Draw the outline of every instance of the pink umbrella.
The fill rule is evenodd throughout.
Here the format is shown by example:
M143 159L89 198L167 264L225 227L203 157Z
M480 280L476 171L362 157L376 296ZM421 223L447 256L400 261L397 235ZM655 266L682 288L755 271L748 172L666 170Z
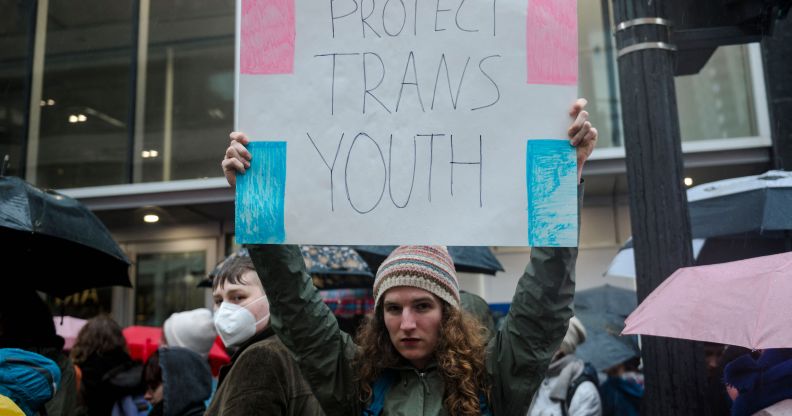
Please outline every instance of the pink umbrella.
M71 350L82 327L86 324L86 320L81 319L70 316L55 316L53 318L57 335L63 337L65 341L63 350L67 351Z
M741 346L753 349L782 348L792 347L792 314L789 307L792 296L792 252L727 263L679 269L651 293L626 320L623 334L641 334L704 341Z

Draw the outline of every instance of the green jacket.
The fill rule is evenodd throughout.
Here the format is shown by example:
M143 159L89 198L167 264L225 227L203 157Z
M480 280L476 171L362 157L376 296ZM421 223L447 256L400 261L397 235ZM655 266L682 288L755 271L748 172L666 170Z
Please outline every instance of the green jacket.
M543 378L551 358L565 335L569 318L573 315L574 267L577 255L577 248L533 248L531 252L531 259L519 281L506 322L490 341L486 351L486 364L492 387L489 404L496 416L527 414L531 399ZM328 416L360 415L366 406L357 399L357 388L351 363L357 348L349 335L340 330L331 311L324 303L306 271L300 251L296 246L263 245L249 247L251 257L270 301L271 325L282 341L295 355L304 375ZM412 367L396 368L400 378L387 392L384 415L446 415L442 407L443 384L438 372L430 369L423 374Z

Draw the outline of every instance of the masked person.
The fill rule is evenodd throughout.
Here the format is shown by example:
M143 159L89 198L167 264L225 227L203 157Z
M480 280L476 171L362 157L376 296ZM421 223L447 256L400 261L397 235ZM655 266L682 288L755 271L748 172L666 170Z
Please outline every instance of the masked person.
M374 284L375 311L361 329L356 341L340 330L329 307L325 305L307 273L299 248L292 245L253 245L248 248L263 286L270 294L271 322L278 336L297 358L305 376L326 413L339 416L358 415L525 415L551 360L565 335L572 310L576 248L532 248L530 261L519 283L505 324L489 342L484 339L481 327L470 315L461 311L459 287L453 263L446 249L440 246L403 246L396 249L380 266ZM570 143L577 148L578 176L596 141L597 133L586 119L585 100L578 100L570 113L575 120L569 130ZM223 165L229 184L235 185L235 174L250 166L251 155L244 147L248 140L243 133L234 132Z
M215 307L215 328L226 346L236 348L229 364L221 368L217 388L205 415L324 415L320 406L290 353L270 327L269 303L249 256L235 256L224 262L213 280L213 295Z

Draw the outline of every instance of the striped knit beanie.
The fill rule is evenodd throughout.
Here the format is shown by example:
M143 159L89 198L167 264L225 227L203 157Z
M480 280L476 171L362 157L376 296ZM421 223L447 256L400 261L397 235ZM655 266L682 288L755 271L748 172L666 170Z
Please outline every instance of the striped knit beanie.
M427 290L458 309L460 302L459 287L456 272L451 258L445 246L400 246L392 252L380 266L374 281L373 292L376 308L383 294L390 288L404 286L414 287Z

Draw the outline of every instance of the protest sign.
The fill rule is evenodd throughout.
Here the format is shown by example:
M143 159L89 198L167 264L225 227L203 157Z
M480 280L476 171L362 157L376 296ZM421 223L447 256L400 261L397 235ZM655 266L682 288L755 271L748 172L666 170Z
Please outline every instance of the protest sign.
M577 242L576 163L574 150L566 139L570 109L577 92L577 21L575 0L238 0L236 129L248 133L253 160L250 170L237 178L236 240L243 243L512 245L575 246Z

